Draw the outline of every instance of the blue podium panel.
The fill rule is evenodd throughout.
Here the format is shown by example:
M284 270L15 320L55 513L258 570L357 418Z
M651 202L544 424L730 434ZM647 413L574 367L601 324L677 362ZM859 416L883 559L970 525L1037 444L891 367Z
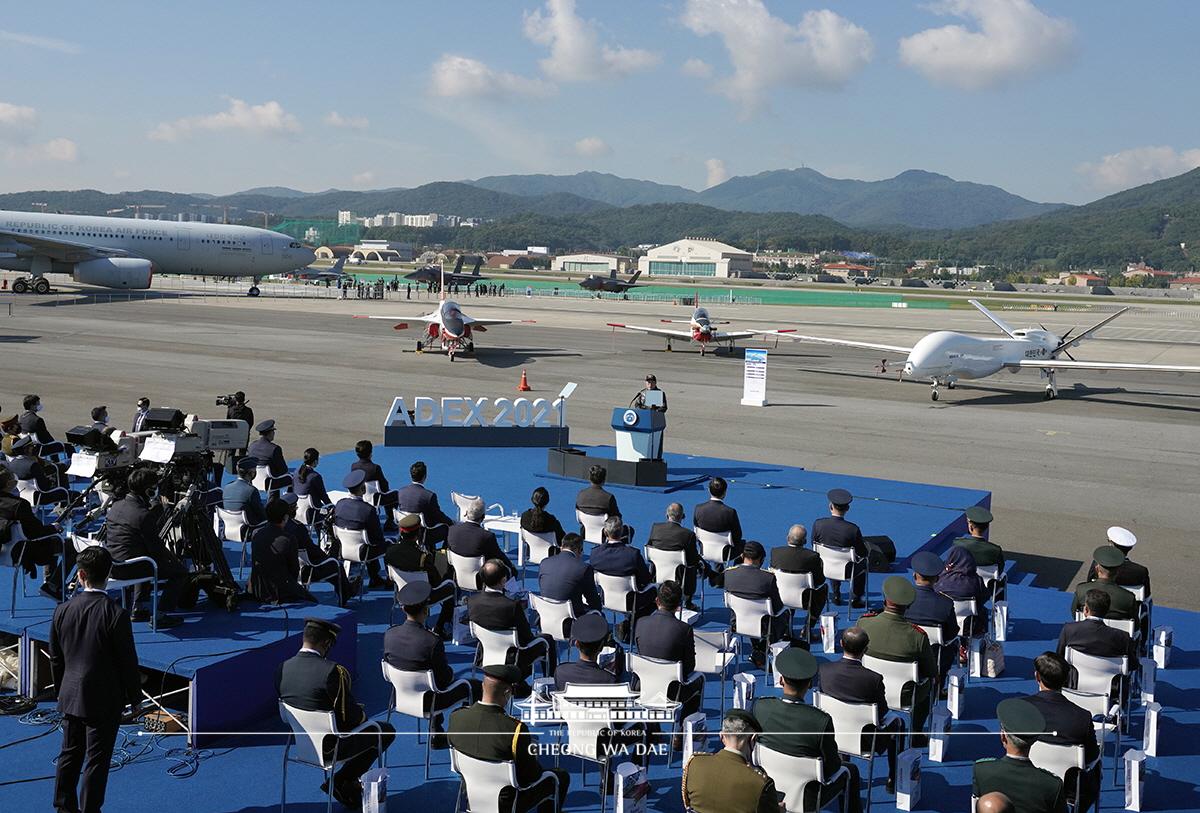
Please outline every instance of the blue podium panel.
M615 431L617 459L629 461L660 458L662 451L662 439L666 421L663 413L653 410L616 407L613 411L611 425Z

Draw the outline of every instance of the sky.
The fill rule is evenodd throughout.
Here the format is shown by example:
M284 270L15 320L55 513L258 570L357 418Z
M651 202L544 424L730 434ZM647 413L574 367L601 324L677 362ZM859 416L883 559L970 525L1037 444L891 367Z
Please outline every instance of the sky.
M913 168L998 187L1038 202L1079 203L1200 167L1199 49L1195 44L1200 5L1190 0L932 0L833 0L811 3L800 0L470 0L155 2L75 2L7 3L0 31L0 192L93 188L108 192L149 189L226 194L266 185L309 191L381 189L510 174L600 172L700 190L735 176L806 166L834 178L881 180Z

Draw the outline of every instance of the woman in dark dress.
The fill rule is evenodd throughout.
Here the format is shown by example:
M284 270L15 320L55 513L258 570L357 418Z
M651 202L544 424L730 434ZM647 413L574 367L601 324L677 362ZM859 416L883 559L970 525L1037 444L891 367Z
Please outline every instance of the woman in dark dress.
M965 619L962 628L962 635L973 637L983 634L988 625L988 610L985 603L989 597L982 579L977 573L975 560L969 550L961 546L952 546L946 557L944 569L934 586L935 590L957 601L975 599L977 610L975 615Z
M545 488L540 486L534 490L531 500L533 507L522 514L520 524L524 530L537 534L554 533L556 546L561 543L565 532L557 518L544 509L549 501L549 493Z

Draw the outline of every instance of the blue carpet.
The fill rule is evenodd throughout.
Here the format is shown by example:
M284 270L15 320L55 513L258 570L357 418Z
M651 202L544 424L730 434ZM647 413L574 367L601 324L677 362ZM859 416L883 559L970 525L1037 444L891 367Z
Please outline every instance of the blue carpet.
M798 521L806 525L827 513L824 491L835 486L847 488L857 495L850 516L868 534L886 534L894 540L903 559L924 547L940 547L963 528L962 510L969 505L988 503L987 492L909 484L718 459L668 455L673 480L718 474L732 481L727 501L739 509L746 535L771 547L782 543L788 527ZM191 764L167 750L184 744L178 739L131 734L109 783L108 810L138 810L163 799L176 811L274 811L279 803L283 725L269 717L239 737L222 740ZM970 683L963 720L956 722L947 763L923 765L921 810L958 813L969 806L971 761L1001 753L994 713L1000 698L1033 693L1032 660L1054 644L1071 602L1067 594L1031 586L1010 587L1012 631L1006 647L1006 671L1000 678ZM1179 811L1200 809L1196 786L1200 770L1200 638L1196 615L1159 607L1154 622L1175 628L1175 648L1169 669L1159 672L1157 699L1164 707L1159 757L1149 759L1145 789L1148 810ZM406 468L415 458L427 461L430 472L428 483L451 515L450 490L482 495L487 503L502 503L507 513L526 509L532 488L544 484L552 494L550 509L570 528L578 483L536 476L545 471L545 451L512 449L410 449L377 447L375 456L396 487L407 483ZM14 718L0 716L0 810L46 809L52 791L53 763L61 739L54 728L24 725ZM435 752L432 780L422 780L424 749L415 743L411 719L392 716L400 735L388 754L390 809L452 810L458 785L443 752ZM379 654L391 604L390 594L378 591L351 605L358 621L356 698L377 718L384 718L390 694L380 673ZM211 654L230 649L228 633L262 645L281 640L280 620L271 613L246 612L239 621L211 609L180 629L189 631L177 654L154 654L155 661L168 661L182 654ZM671 500L681 501L687 512L708 496L701 484L668 495L648 490L613 487L627 521L638 529L639 544ZM669 771L659 757L651 767L650 810L681 811L678 759ZM289 771L289 810L324 811L318 771L294 766ZM589 787L580 787L579 762L564 757L563 766L573 770L569 810L599 809L595 769L588 770ZM355 457L346 452L323 456L320 469L330 487L337 487ZM708 587L706 628L728 623L718 592ZM1111 761L1107 761L1101 804L1107 809L1123 807L1122 791L1112 787ZM894 798L885 794L879 768L872 794L875 810L894 810ZM470 671L469 652L449 647L450 661L459 675ZM705 705L713 729L720 711L715 685L710 682ZM1142 714L1136 711L1124 749L1140 743ZM158 646L147 631L138 633L139 645L153 652ZM328 611L333 597L325 584L314 589ZM18 616L33 612L41 598L19 604ZM239 703L236 679L228 687L227 703ZM280 645L272 650L280 660L293 654ZM882 575L872 574L875 604ZM771 693L758 672L759 694ZM217 624L236 624L246 627L236 633ZM290 608L291 621L310 610ZM6 585L11 571L0 570L0 585Z

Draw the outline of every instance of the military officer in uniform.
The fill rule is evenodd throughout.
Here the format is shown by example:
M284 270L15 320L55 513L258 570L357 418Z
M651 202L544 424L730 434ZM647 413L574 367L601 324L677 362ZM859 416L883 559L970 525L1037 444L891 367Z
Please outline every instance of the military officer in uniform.
M824 776L831 779L843 765L848 771L821 789L819 803L815 798L818 791L814 785L806 794L804 809L817 809L823 807L845 786L849 813L861 813L862 807L858 767L850 760L840 761L832 718L827 713L805 703L804 698L818 669L817 660L811 653L798 647L785 649L776 659L775 667L783 682L782 698L762 697L755 701L754 712L761 722L764 732L760 741L763 746L787 755L821 759Z
M259 464L268 468L268 499L277 495L280 489L292 487L292 480L281 447L274 443L276 432L276 422L272 419L259 423L255 428L261 437L249 444L247 452L248 456L255 458Z
M883 587L885 606L883 612L876 614L864 614L856 624L868 632L869 644L865 654L888 661L917 663L919 683L915 686L906 686L901 696L904 703L912 702L912 738L914 746L923 748L929 737L914 732L921 732L929 713L932 679L938 674L938 664L925 632L906 619L905 612L915 599L915 587L903 576L891 576L884 580Z
M752 713L733 707L726 712L721 731L722 750L714 754L702 752L694 753L684 766L682 785L683 802L685 809L699 813L780 813L779 797L772 779L760 768L754 766L748 761L757 738L763 732L763 727Z
M969 536L956 538L952 544L966 547L972 554L977 566L987 566L998 565L1002 571L1005 563L1003 549L998 545L989 541L985 538L994 516L989 510L980 506L971 506L965 512L968 524Z
M253 483L258 463L255 457L243 457L237 461L235 466L238 477L222 490L222 507L228 512L245 512L247 524L253 528L268 522L260 493Z
M448 626L451 622L454 602L447 600L456 598L457 588L452 579L452 572L444 552L430 552L423 547L420 517L414 514L407 514L400 518L398 525L399 536L396 542L388 547L384 557L385 565L405 574L425 573L432 590L428 603L441 605L441 609L433 631L446 640Z
M515 761L517 782L523 789L514 793L512 789L505 789L500 796L500 809L523 813L537 807L539 813L555 813L561 809L569 789L570 776L568 771L556 768L544 769L532 751L533 741L527 726L509 715L505 711L516 687L522 684L520 671L515 665L483 665L484 678L482 699L471 706L458 709L451 714L448 729L449 744L457 751L473 758L495 762ZM469 783L466 789L469 802L471 790ZM557 796L554 790L557 776Z
M1106 592L1110 598L1110 609L1106 617L1114 619L1130 619L1136 616L1138 602L1133 593L1118 584L1117 578L1126 556L1117 548L1106 545L1094 549L1093 558L1097 578L1093 581L1084 581L1075 586L1075 596L1071 609L1073 614L1081 610L1085 602L1085 597L1088 591L1096 589Z
M596 613L589 613L576 620L571 629L571 637L579 653L579 658L575 661L560 664L554 672L555 691L564 691L568 684L583 685L612 685L618 682L618 675L600 666L597 661L599 654L605 643L611 640L608 624L603 615Z
M384 536L378 514L375 508L363 500L365 473L360 470L351 472L343 479L342 486L352 495L338 501L334 508L334 526L350 530L365 530L369 551L363 558L371 557L367 567L369 582L367 586L373 589L381 589L391 587L391 582L380 575L380 567L377 556L386 551L387 541Z
M865 608L864 597L866 590L868 550L859 526L845 519L853 499L851 493L841 488L828 491L830 516L817 519L813 522L811 535L813 543L836 548L853 548L855 559L862 562L853 566L851 608ZM841 605L840 581L833 581L832 600L835 605Z
M349 732L366 722L367 717L352 695L350 675L344 667L327 659L328 652L336 645L341 626L322 618L308 617L305 621L302 647L296 655L280 664L276 669L275 686L280 700L300 710L333 712L338 732ZM360 808L362 796L359 778L379 756L379 747L386 751L394 739L395 729L387 723L378 723L383 737L370 730L358 735L338 739L328 738L325 746L331 754L336 744L338 759L347 759L334 776L333 795L344 805L354 810Z
M932 552L922 551L913 556L910 562L915 586L915 599L905 612L905 618L910 622L924 628L928 625L936 625L942 627L942 641L950 641L960 633L953 600L935 589L934 585L945 566L942 559ZM944 675L953 665L958 653L955 647L941 646L939 674Z
M985 759L974 762L972 793L978 798L992 792L1003 792L1012 801L1014 808L1022 813L1064 813L1067 809L1063 783L1059 777L1033 765L1028 756L1031 744L1046 728L1045 718L1037 708L1023 698L1007 698L998 703L997 714L1001 728L1000 737L1007 755L998 759Z
M1119 526L1112 526L1107 529L1107 537L1110 545L1120 551L1125 558L1118 571L1115 581L1123 587L1134 587L1143 586L1147 595L1151 594L1149 570L1143 565L1133 562L1128 558L1129 554L1138 541L1136 536L1129 530ZM1096 577L1096 563L1093 562L1088 574L1088 579L1093 581Z

